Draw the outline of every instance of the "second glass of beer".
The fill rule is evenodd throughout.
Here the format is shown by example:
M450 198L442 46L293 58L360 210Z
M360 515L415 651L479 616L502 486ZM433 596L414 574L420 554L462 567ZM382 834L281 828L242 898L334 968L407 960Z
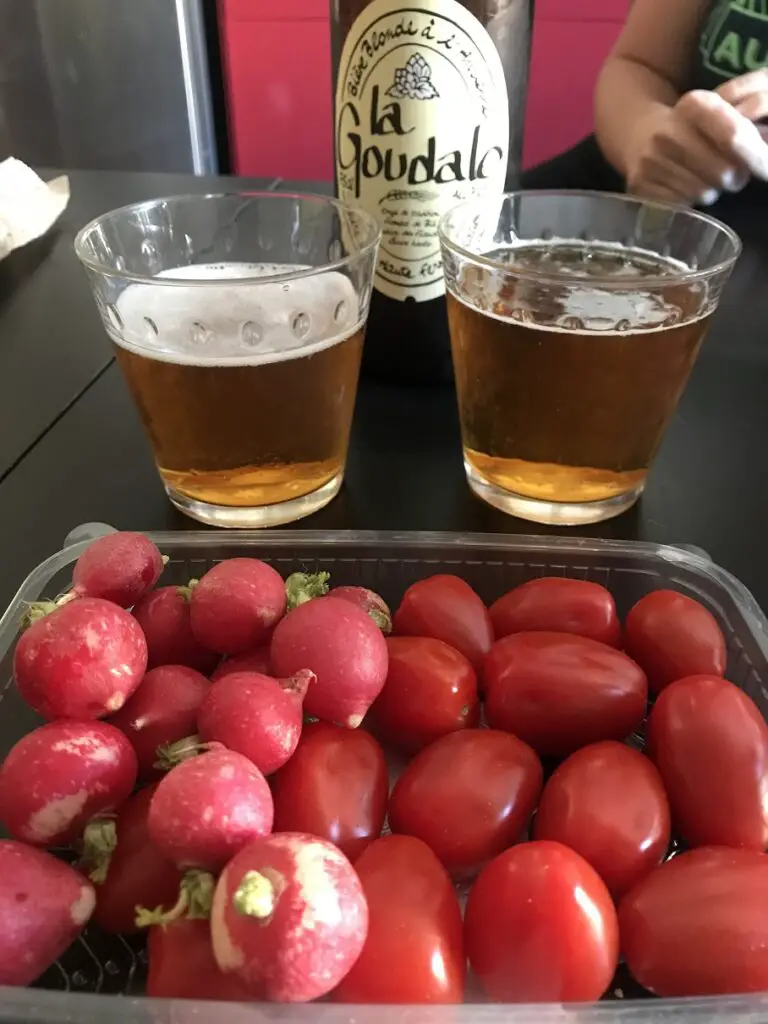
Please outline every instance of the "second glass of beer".
M196 520L223 527L260 527L290 522L322 508L338 493L343 478L380 229L368 214L331 199L282 193L178 196L126 207L102 216L83 229L76 240L76 252L86 268L102 318L152 444L160 475L171 502Z
M703 336L740 249L739 237L715 219L684 208L615 195L581 192L523 192L469 201L450 212L440 224L452 348L467 478L472 491L495 507L531 521L565 525L589 524L610 518L630 508L642 492L649 469L694 364Z

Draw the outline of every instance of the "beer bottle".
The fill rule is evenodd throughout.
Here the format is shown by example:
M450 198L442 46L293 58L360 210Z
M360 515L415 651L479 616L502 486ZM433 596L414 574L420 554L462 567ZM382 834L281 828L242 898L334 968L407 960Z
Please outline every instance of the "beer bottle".
M382 379L425 383L450 376L450 357L437 225L442 214L467 198L502 189L519 171L531 30L532 0L331 0L336 188L340 199L360 204L380 220L383 234L364 352L363 372Z

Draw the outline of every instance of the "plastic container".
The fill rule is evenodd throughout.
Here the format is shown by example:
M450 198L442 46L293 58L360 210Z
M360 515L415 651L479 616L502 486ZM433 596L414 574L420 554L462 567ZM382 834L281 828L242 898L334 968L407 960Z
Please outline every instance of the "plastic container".
M433 533L370 533L291 531L226 533L198 532L149 534L169 559L162 583L183 583L225 558L248 554L270 561L284 576L294 570L329 570L334 584L362 584L380 592L394 607L408 584L438 571L460 574L489 602L517 584L544 574L587 579L606 585L613 592L622 615L646 592L667 586L696 598L716 616L728 640L728 677L746 691L768 714L768 622L746 587L698 550L612 540ZM33 989L0 989L0 1022L103 1024L105 1018L120 1024L181 1024L186 1021L232 1024L266 1020L289 1024L391 1024L394 1012L404 1024L538 1024L575 1019L580 1024L649 1024L659 1022L694 1024L739 1019L739 1024L761 1021L768 1015L768 996L669 1000L625 998L639 993L619 976L611 998L593 1006L467 1004L459 1007L348 1007L322 1003L303 1006L249 1005L159 1001L141 998L144 970L143 939L109 937L91 927ZM92 539L111 530L102 524L89 524L70 533L65 548L45 561L29 575L0 622L0 755L40 720L20 700L11 681L11 661L20 619L27 602L64 591L70 585L72 564Z

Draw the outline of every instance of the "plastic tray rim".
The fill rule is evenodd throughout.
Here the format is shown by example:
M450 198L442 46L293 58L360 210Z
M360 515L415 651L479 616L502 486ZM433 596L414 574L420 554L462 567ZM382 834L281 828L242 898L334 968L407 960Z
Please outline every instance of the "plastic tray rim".
M221 533L207 530L185 531L142 531L161 548L181 544L189 548L205 548L218 541L235 548L262 547L267 554L270 549L285 545L306 546L328 544L337 547L353 547L361 544L421 548L452 546L466 550L494 547L503 555L518 551L528 556L538 551L552 555L553 550L587 555L618 554L653 557L671 565L683 566L714 578L736 602L768 659L768 620L748 588L726 569L713 562L706 554L681 547L650 542L554 535L519 535L425 531L381 531L251 530ZM98 523L77 526L67 537L61 550L48 557L29 573L0 619L0 658L10 649L19 626L16 610L21 606L38 598L49 579L68 565L98 537L114 531L113 527Z

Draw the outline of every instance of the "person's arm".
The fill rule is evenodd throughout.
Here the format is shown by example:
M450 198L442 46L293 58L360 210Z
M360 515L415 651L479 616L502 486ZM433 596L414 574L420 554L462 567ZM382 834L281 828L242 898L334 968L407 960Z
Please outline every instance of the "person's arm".
M635 0L624 28L601 73L596 89L596 138L607 158L625 178L627 192L644 197L709 205L717 199L721 190L738 191L752 175L768 181L768 146L751 118L768 108L768 75L756 73L743 75L715 90L686 90L692 60L709 3L705 0Z
M635 139L645 123L674 106L686 88L690 65L704 20L711 5L707 0L634 0L624 27L600 73L595 91L595 126L597 140L607 159L625 177L628 172L628 155L635 149Z

